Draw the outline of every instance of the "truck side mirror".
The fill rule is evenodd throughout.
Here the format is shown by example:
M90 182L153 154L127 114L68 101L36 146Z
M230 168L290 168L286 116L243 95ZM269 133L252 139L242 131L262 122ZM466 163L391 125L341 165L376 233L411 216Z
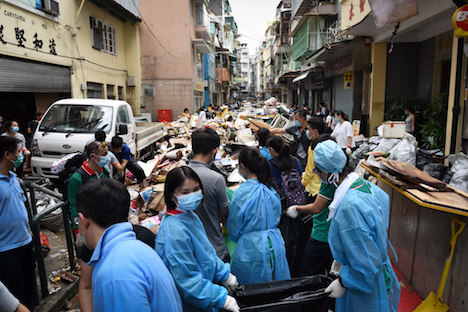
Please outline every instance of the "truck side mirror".
M119 135L123 135L128 133L128 129L127 125L123 124L120 124L118 127L118 133Z

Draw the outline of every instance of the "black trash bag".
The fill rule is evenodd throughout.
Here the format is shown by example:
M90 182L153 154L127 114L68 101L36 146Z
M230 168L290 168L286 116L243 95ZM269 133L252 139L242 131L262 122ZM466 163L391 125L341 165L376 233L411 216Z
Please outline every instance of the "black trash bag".
M298 225L296 219L289 218L285 213L281 217L280 222L278 226L284 239L286 251L286 256L288 263L291 276L298 276L301 261L299 253L299 240Z
M442 164L438 163L429 163L431 164L426 164L423 169L423 171L424 171L430 175L430 176L440 180L445 183L449 183L452 176L448 167Z
M260 311L264 312L277 311L296 311L327 312L332 299L324 292L325 288L330 284L332 280L322 275L313 275L315 276L300 277L287 280L283 280L259 283L243 285L239 285L238 287L232 294L236 299L240 307L242 312L253 311Z

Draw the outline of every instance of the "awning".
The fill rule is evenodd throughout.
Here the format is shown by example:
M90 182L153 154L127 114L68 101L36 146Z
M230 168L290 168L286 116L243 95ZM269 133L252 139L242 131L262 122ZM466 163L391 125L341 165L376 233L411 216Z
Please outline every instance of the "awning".
M293 79L292 82L293 83L306 79L310 72L311 71L307 71L303 74L302 74L299 76Z

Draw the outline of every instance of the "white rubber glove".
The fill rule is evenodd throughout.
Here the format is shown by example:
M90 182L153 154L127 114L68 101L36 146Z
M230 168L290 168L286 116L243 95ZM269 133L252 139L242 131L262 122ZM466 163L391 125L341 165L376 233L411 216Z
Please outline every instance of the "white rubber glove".
M228 289L236 289L236 288L239 284L237 280L236 276L235 276L231 273L230 272L228 278L224 281L221 283Z
M227 295L225 302L223 306L223 309L227 311L238 312L240 312L240 308L235 298L229 295Z
M23 154L26 156L28 156L32 153L28 150L26 148L23 152Z
M290 206L286 211L286 215L293 219L297 218L299 214L296 208L297 208L297 205L292 205L294 206Z
M352 152L351 148L347 147L346 150L346 154L348 157L351 156Z
M325 293L329 293L328 297L333 298L339 298L345 294L346 288L342 286L339 279L336 279L325 289Z

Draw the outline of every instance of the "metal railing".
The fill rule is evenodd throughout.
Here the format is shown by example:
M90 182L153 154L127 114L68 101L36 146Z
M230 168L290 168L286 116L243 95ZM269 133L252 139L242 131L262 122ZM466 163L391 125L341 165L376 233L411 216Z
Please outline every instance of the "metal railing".
M42 298L49 296L48 282L42 249L40 235L40 222L43 217L62 207L62 215L64 223L68 254L69 261L71 270L75 270L74 251L74 245L68 213L68 206L64 199L63 195L36 183L43 179L31 179L26 179L20 182L25 194L30 193L25 204L28 209L28 215L30 220L30 224L33 235L33 240L37 265L40 281ZM40 191L58 199L61 201L57 203L39 213L37 213L35 194L35 190Z

